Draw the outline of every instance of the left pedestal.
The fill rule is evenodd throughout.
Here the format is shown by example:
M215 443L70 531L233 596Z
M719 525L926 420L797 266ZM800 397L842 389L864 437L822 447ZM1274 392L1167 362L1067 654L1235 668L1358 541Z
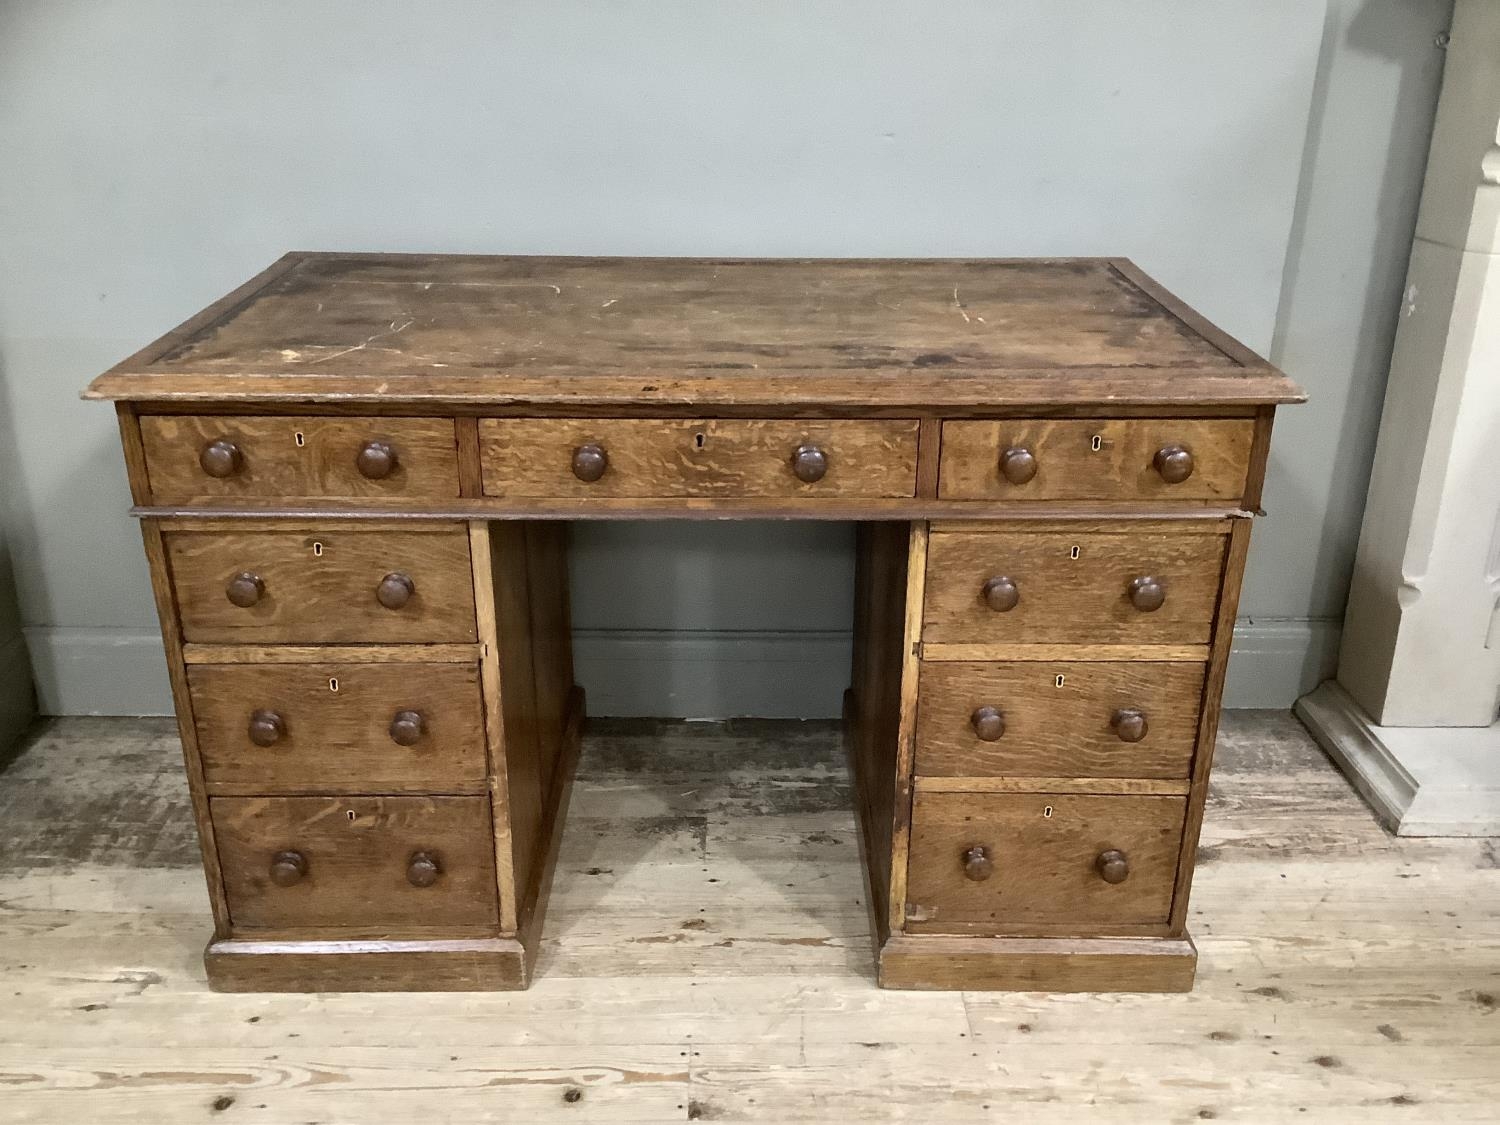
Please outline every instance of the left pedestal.
M210 982L217 990L332 991L499 989L528 986L576 756L584 702L571 677L564 524L434 521L192 519L143 521L215 925L205 959Z

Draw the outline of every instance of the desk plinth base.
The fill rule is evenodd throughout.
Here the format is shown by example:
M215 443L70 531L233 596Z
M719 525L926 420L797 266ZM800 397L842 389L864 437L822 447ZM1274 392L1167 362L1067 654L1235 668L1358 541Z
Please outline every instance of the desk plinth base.
M914 936L893 933L877 952L879 984L891 989L1077 992L1187 992L1193 987L1198 952L1190 938L1022 938Z
M514 938L378 941L340 940L214 940L205 951L204 960L211 988L223 992L467 991L516 990L528 987L531 961L522 942Z

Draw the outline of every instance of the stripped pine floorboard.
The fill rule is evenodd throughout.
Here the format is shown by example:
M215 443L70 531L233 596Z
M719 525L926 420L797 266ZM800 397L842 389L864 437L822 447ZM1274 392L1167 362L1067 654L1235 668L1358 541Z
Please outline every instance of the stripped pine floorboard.
M1225 716L1190 916L1201 955L1197 988L1188 995L1070 995L884 992L874 986L849 784L834 724L591 722L544 935L537 982L529 992L473 994L219 995L207 991L200 962L207 908L173 726L163 720L57 720L42 727L0 779L0 1122L336 1122L1001 1121L1485 1122L1500 1120L1500 841L1390 838L1287 714L1232 712Z

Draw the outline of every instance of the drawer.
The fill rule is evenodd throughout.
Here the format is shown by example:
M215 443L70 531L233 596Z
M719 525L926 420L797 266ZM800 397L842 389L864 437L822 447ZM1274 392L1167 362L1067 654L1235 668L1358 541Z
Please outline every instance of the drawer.
M918 791L913 809L907 894L909 927L926 932L1019 932L1030 926L1068 926L1090 934L1166 925L1169 919L1187 799L1178 797L1047 794L972 794Z
M210 808L232 924L236 930L336 927L378 931L387 928L487 927L499 924L488 799L483 797L302 797L220 797L211 799Z
M1203 664L1143 662L1007 662L1001 663L925 662L920 666L916 756L916 773L933 776L1031 776L1065 778L1110 777L1179 779L1189 777L1196 739L1205 674Z
M807 499L848 498L910 498L915 492L918 429L916 421L841 420L491 419L479 423L485 495L515 497L673 498L684 497Z
M1181 501L1236 503L1245 491L1255 427L1252 419L1162 419L1062 420L1017 419L993 421L952 421L943 423L938 496L947 499Z
M1083 533L1006 531L992 532L939 532L930 536L923 620L923 642L1006 644L1035 643L1117 644L1205 644L1210 641L1225 551L1225 536L1198 532Z
M483 713L477 664L432 664L321 663L266 665L193 665L186 670L204 776L211 790L249 792L485 792L486 768Z
M143 416L140 422L147 474L155 504L211 503L235 499L257 500L338 498L403 499L451 499L459 496L458 462L454 424L451 419L239 416Z
M476 620L467 532L460 526L419 530L380 530L333 527L318 530L172 531L165 533L166 553L186 641L222 643L343 643L471 642L476 639Z

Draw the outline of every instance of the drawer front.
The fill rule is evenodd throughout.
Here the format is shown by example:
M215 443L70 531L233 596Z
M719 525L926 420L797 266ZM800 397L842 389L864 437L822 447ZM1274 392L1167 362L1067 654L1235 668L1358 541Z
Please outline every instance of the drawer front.
M1179 797L1091 796L1060 794L979 794L919 792L914 803L908 877L908 918L924 932L972 932L992 926L1009 933L1027 926L1075 926L1084 933L1108 933L1112 928L1161 926L1168 923L1187 800Z
M1031 776L1065 778L1107 777L1180 779L1190 776L1205 675L1205 665L1189 663L1120 662L1074 663L1033 662L969 663L924 662L920 667L916 757L916 773L933 776Z
M1155 419L1069 420L1018 419L994 421L952 421L943 424L938 495L947 499L1182 501L1236 503L1245 491L1255 427L1251 419Z
M486 496L641 498L695 497L800 499L909 498L915 494L918 424L914 421L817 420L556 419L490 419L479 423Z
M483 715L477 664L420 664L322 663L316 664L188 666L187 675L200 754L209 788L235 788L242 792L483 792L486 778Z
M476 638L476 621L467 533L461 526L423 531L377 531L340 528L321 531L166 532L167 556L186 641L202 643L352 643L473 642Z
M492 926L498 923L489 804L485 797L306 797L220 797L211 799L210 807L232 923L236 930L330 927L363 929Z
M454 421L450 419L398 418L184 416L145 416L139 421L153 500L159 504L211 503L235 499L257 500L339 498L404 499L452 499L460 495Z
M934 532L929 547L923 633L923 641L960 643L1205 644L1210 640L1224 556L1225 538L1222 534L1145 532L1072 534L1001 531L992 533Z

